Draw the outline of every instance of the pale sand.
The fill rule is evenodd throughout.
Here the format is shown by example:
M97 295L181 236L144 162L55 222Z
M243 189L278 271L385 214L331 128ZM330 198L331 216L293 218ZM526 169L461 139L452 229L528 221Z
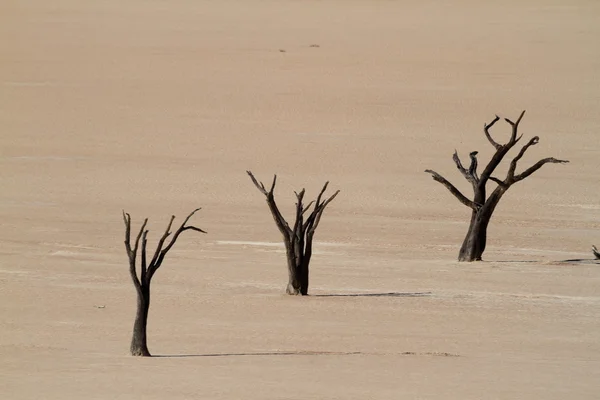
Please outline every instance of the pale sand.
M591 259L590 245L600 243L599 135L600 129L600 3L596 1L423 2L411 1L127 1L35 0L0 4L0 398L9 399L597 399L600 388L600 265L559 263L569 258ZM481 164L492 153L481 127L497 113L515 119L523 108L528 110L521 127L526 139L539 134L542 140L521 161L522 168L548 155L571 160L568 165L549 165L511 189L500 204L490 229L486 262L474 264L454 262L470 213L422 170L431 167L468 192L450 157L455 148L464 156L479 149ZM305 186L312 197L326 179L341 193L327 211L318 232L310 292L314 295L383 294L379 296L285 297L286 272L279 235L262 197L244 173L247 168L268 183L274 171L279 174L278 197L286 213L293 209L293 191ZM204 208L193 221L210 234L185 233L155 278L148 341L153 354L190 357L140 359L127 356L135 301L123 246L122 208L131 213L136 224L149 216L152 244L173 213L181 218L198 205ZM500 141L508 136L507 126L499 123L494 131Z

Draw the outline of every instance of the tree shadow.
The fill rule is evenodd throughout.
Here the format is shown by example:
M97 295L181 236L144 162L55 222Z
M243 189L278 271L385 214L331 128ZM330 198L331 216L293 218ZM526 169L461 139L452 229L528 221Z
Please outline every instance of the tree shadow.
M329 294L323 294L309 295L312 297L424 297L431 296L433 292L387 292L385 293L351 293Z
M577 264L596 265L600 265L600 260L598 259L568 259L566 260L557 261L554 263L561 264Z
M164 355L154 355L151 357L160 358L177 358L200 357L250 357L255 356L259 357L264 356L338 356L357 355L364 354L361 352L338 352L316 351L272 351L268 352L258 352L236 353L218 353L196 354L186 354Z

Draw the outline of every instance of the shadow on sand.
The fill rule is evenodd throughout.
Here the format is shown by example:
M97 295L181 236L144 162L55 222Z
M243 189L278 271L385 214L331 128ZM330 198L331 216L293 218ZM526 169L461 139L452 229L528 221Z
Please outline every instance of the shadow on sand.
M156 355L151 357L162 358L178 358L201 357L228 357L251 356L263 357L266 356L342 356L365 355L377 355L414 356L452 357L460 357L460 355L452 353L435 351L433 352L420 352L408 351L397 353L382 353L348 352L309 351L269 351L267 352L230 353L189 354L171 355Z
M151 357L162 358L175 358L198 357L225 357L248 356L336 356L357 355L364 354L361 352L337 352L315 351L272 351L270 352L259 352L237 353L220 353L198 354L165 355L154 355Z
M600 265L600 260L598 259L569 259L567 260L557 261L554 263L559 264L577 264L596 265Z
M151 357L160 358L177 358L200 357L238 357L242 356L247 357L256 356L254 357L275 356L341 356L360 355L366 353L360 352L338 352L316 351L271 351L269 352L226 353L191 354L169 355L154 355ZM358 293L336 294L322 294L312 295L309 297L424 297L431 296L432 292L387 292L385 293ZM418 353L407 352L402 355L414 355Z
M330 294L322 294L310 295L310 297L424 297L431 296L433 292L388 292L386 293L364 293Z

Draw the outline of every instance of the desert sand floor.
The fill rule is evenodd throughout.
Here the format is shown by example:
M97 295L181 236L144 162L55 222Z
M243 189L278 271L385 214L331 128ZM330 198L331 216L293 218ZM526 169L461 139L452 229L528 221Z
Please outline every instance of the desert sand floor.
M294 1L33 0L0 3L0 398L16 399L597 399L600 392L600 265L591 262L590 244L600 244L600 3L596 1ZM522 125L525 140L540 134L541 141L520 161L520 171L545 156L570 159L569 165L548 165L507 192L492 221L484 263L462 264L455 261L470 212L423 170L433 168L468 193L470 188L451 161L454 148L464 157L478 149L481 165L493 152L481 129L496 114L514 119L527 108ZM294 191L305 187L312 197L326 180L342 192L327 210L317 232L309 298L284 296L287 273L280 238L263 198L244 173L249 169L266 182L278 173L277 197L287 215L293 210ZM143 359L127 356L136 302L123 244L122 209L132 214L136 228L148 216L152 246L173 213L181 219L197 206L204 209L192 220L209 234L184 233L154 280L149 332L149 350L162 357ZM500 142L508 139L508 125L499 122L492 131Z

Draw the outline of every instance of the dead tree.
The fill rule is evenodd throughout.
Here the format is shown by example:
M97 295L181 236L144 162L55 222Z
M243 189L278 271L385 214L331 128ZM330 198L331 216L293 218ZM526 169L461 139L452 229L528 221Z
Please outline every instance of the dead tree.
M600 252L597 248L596 246L592 246L592 251L594 255L597 258L595 259L600 259Z
M274 192L277 176L274 176L271 188L267 191L263 183L258 181L251 172L247 171L254 184L265 196L268 205L275 222L283 237L286 250L289 278L286 293L292 295L307 295L309 283L309 264L311 259L314 235L326 206L337 196L339 190L323 201L323 195L327 188L329 182L326 182L316 200L304 205L303 201L305 193L305 189L295 193L297 199L296 206L296 218L293 227L288 224L279 210L274 197ZM313 205L314 206L309 215L305 217Z
M131 355L136 356L151 356L147 346L147 328L148 314L150 303L150 286L152 278L162 264L167 253L174 245L181 233L187 230L191 230L204 233L207 233L198 227L185 225L188 221L200 208L198 208L190 213L181 225L171 237L169 242L165 247L165 242L171 234L170 229L176 216L172 216L164 233L160 239L150 262L148 264L146 255L148 230L146 230L148 219L145 219L136 237L133 249L131 246L131 216L127 213L123 212L123 216L125 227L125 246L129 261L129 270L137 295L137 308L130 349ZM141 258L139 272L136 266L136 262L140 241L141 239Z
M521 139L523 135L518 135L518 127L525 113L524 110L515 122L505 118L505 120L512 128L509 141L505 144L500 144L493 139L489 130L500 119L497 115L489 124L484 124L484 133L487 139L496 150L480 176L477 171L478 163L477 157L478 151L470 152L470 164L468 168L464 167L456 151L453 156L456 166L465 179L472 185L474 196L472 200L463 195L456 187L435 171L429 170L424 171L431 174L434 180L442 184L463 204L472 210L469 228L460 250L458 261L480 261L486 246L487 229L493 213L501 198L512 185L528 177L548 163L565 163L569 161L552 158L545 158L539 161L519 174L516 173L517 164L529 148L539 143L539 137L535 136L526 144L522 148L510 163L506 177L503 181L492 175L497 167L506 155ZM497 185L489 196L487 196L486 187L489 180Z

